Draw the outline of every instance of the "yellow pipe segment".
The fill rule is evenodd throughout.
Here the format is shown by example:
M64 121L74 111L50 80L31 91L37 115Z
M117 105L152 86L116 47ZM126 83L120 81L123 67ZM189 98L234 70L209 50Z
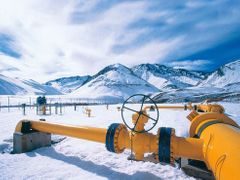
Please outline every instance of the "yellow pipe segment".
M162 106L164 105L158 105L157 108L160 109L176 109L191 110L195 110L193 109L204 112L209 112L224 113L225 109L221 105L217 104L201 104L192 106L191 102L190 104L189 102L188 105L181 106L181 105L176 106L172 105ZM144 111L149 110L154 107L150 106L145 106Z
M188 138L178 137L174 135L171 139L171 150L173 158L176 159L180 157L188 158L198 160L203 160L203 153L202 149L203 145L203 140L194 138Z
M105 143L106 139L106 134L107 130L103 128L98 128L83 126L78 126L66 125L54 123L47 122L41 121L30 121L31 127L31 129L36 130L42 132L50 133L68 136L77 138L84 139L97 142L104 143ZM24 120L18 123L15 129L15 132L21 132L22 124L22 123Z
M240 173L239 169L240 159L240 129L236 127L229 125L221 123L217 123L207 127L201 134L200 139L203 140L203 150L204 160L209 169L213 172L216 179L227 179L236 180L240 179Z
M160 105L162 106L158 105L157 108L160 109L180 109L185 110L190 109L191 111L192 107L188 105L186 106L180 106L182 105L176 106L170 105L166 106ZM144 111L150 110L150 109L155 107L151 106L145 106Z

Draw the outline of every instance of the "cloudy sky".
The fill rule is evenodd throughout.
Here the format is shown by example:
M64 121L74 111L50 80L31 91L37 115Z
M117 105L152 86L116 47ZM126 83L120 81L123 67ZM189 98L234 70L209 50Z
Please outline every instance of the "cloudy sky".
M115 63L121 63L129 67L142 63L158 63L176 67L189 69L211 71L223 64L240 58L240 1L230 0L168 0L148 0L144 1L132 0L51 0L44 1L39 0L0 0L0 74L30 78L43 82L50 79L63 76L93 74L107 65Z

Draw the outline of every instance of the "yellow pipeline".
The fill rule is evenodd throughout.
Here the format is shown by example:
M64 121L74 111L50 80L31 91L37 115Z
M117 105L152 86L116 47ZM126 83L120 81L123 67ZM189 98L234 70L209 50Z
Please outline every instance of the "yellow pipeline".
M215 113L209 113L201 114L193 113L193 119L191 119L190 134L191 137L196 136L198 140L203 142L202 151L203 156L203 160L206 164L209 169L214 173L216 179L230 179L232 180L240 178L239 164L240 162L240 129L237 123L230 118L223 114Z
M41 121L30 121L31 127L33 129L42 132L57 134L62 135L79 138L102 143L105 143L106 138L106 134L107 130L103 128L98 128L82 126L76 126L59 124ZM15 129L15 132L21 132L22 122L24 121L20 121L17 125Z
M190 159L200 160L204 161L209 169L212 170L217 179L240 179L240 173L239 169L240 161L240 130L238 124L230 118L223 114L224 110L221 106L208 104L206 105L199 105L198 108L205 112L212 112L210 113L203 113L199 114L194 110L188 117L191 122L190 131L189 129L190 136L189 138L177 137L172 130L171 132L170 139L170 145L166 149L170 149L171 162L175 159L182 157ZM144 153L152 153L157 154L161 148L166 148L158 145L165 141L166 136L161 137L161 134L155 135L151 133L136 133L128 132L124 125L120 125L114 133L114 147L117 153L121 153L125 148L130 149L131 147L135 155L135 160L143 160L144 156ZM79 138L102 143L106 143L106 136L108 129L88 127L64 125L54 123L35 121L30 121L31 128L38 131L63 135ZM135 130L139 131L144 130L144 126L148 121L148 117L144 115L149 106L144 109L143 114L133 114L132 121L135 126ZM22 121L20 121L16 127L16 132L20 132L22 127ZM174 108L180 108L180 106L174 106ZM182 105L181 108L185 108Z
M104 143L104 145L106 141L106 137L107 129L82 126L76 126L61 124L53 123L42 121L37 121L27 120L25 121L29 121L31 125L31 129L36 130L42 132L57 134L67 136L83 139L92 141L97 142ZM136 134L129 132L125 129L124 129L120 131L118 135L115 139L117 143L117 147L119 148L118 152L120 153L122 149L126 149L124 148L131 149L131 147L134 153L135 151L136 159L141 160L143 159L143 154L148 152L152 152L156 153L157 151L157 143L156 136L150 133L144 134ZM23 120L18 123L15 129L15 132L21 132ZM131 138L129 137L132 136Z
M200 139L192 138L188 138L178 137L174 135L173 135L171 139L171 150L173 158L176 159L180 157L192 159L199 160L203 160L203 153L202 149L203 145L203 141Z
M160 109L176 109L189 110L193 110L193 109L204 112L209 112L224 113L225 110L224 110L223 106L222 106L218 104L200 104L192 106L192 104L190 103L187 105L181 106L180 104L179 106L173 105L166 105L168 106L158 105L157 108ZM154 108L154 106L145 106L144 111L149 110L152 108Z
M180 106L175 106L171 105L165 106L161 105L160 107L160 105L156 107L159 109L180 109L185 110L190 109L191 111L192 107L188 105L184 106L178 105ZM153 106L145 106L144 111L151 110L151 108L156 108Z

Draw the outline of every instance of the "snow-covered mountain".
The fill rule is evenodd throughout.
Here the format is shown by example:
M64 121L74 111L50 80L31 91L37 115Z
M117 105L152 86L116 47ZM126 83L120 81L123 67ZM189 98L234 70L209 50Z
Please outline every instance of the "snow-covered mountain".
M159 89L158 89L146 81L142 79L133 73L132 70L120 64L115 64L106 67L102 70L92 77L93 78L81 87L71 93L72 95L76 95L81 97L90 98L100 99L115 100L121 100L121 101L134 94L140 93L145 94L150 94L154 93L159 92Z
M57 90L49 86L39 84L39 83L32 80L21 80L17 78L12 78L4 76L0 74L0 95L23 95L27 94L31 95L38 94L55 95L59 95L62 93Z
M203 81L198 85L201 87L212 86L216 87L223 88L229 91L240 91L240 60L236 60L238 61L231 62L222 66L218 69L209 75L207 79Z
M176 69L162 65L158 64L142 64L132 68L132 71L138 76L152 84L158 88L164 91L168 91L170 89L177 89L195 86L196 85L202 80L206 78L206 73L194 71L192 72L182 69Z
M87 82L91 79L91 76L74 76L70 77L66 77L60 78L46 82L45 84L49 86L51 86L63 93L70 93L75 90L77 89Z
M109 65L93 76L79 76L65 77L49 81L43 85L31 80L21 80L0 75L0 94L67 94L84 98L111 100L121 100L125 99L131 95L138 93L145 94L151 94L157 102L173 102L194 101L208 99L232 99L236 100L240 99L240 59L222 66L211 74L197 71L190 71L182 69L176 69L162 65L156 64L141 64L130 69L127 67L120 64Z
M177 89L177 90L165 93L158 93L153 95L152 98L158 102L198 102L203 101L207 99L215 101L240 101L240 60L237 60L222 66L215 71L210 74L206 79L202 81L196 86L188 88L182 89Z

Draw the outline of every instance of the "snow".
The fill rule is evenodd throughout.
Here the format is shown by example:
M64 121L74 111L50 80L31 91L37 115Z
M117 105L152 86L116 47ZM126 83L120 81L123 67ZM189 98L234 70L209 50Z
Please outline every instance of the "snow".
M95 179L182 179L194 179L186 175L176 167L165 165L156 164L149 162L132 162L126 159L130 154L129 150L121 154L115 154L107 151L104 144L68 137L53 135L53 140L56 141L62 140L58 143L54 144L50 147L41 148L28 153L18 154L10 154L12 147L12 135L17 122L22 119L36 119L45 118L47 121L68 124L106 128L112 123L122 123L120 113L117 109L121 104L117 105L109 105L108 111L105 105L93 106L89 106L92 110L92 114L90 118L83 113L84 107L77 107L77 111L74 111L73 107L68 107L63 109L63 114L42 116L36 115L34 109L26 108L26 116L22 116L22 111L18 109L14 109L9 112L5 109L1 109L0 116L1 121L0 136L0 179L6 180L11 179ZM159 121L157 125L151 132L155 133L159 127L175 127L177 136L188 136L189 122L186 117L190 111L174 110L160 110ZM240 124L240 115L239 104L221 103L225 107L228 115ZM139 105L132 105L131 108L135 108ZM127 110L125 113L129 113Z
M51 86L63 93L70 93L75 90L82 86L85 83L91 79L91 76L74 76L70 77L65 77L54 80L49 81L45 83L46 85Z
M60 95L61 93L52 87L50 86L42 85L35 81L31 80L22 80L18 78L11 78L0 74L0 95L22 95L29 94L27 95L43 94L47 94L56 95L56 94Z
M210 75L209 76L206 80L199 84L201 85L198 86L213 86L222 88L231 84L235 84L236 86L237 82L239 87L240 79L239 77L240 73L240 60L236 60L238 61L231 62L227 64L226 64L218 69Z
M168 91L174 89L190 87L197 85L204 77L202 75L203 73L193 71L193 72L182 69L176 69L162 65L156 64L142 64L132 68L132 70L135 74L148 82L163 91Z
M96 99L112 100L114 99L120 101L122 101L130 96L134 94L142 93L143 94L150 94L155 92L159 92L159 90L155 87L144 80L135 75L130 69L120 64L115 64L105 68L95 75L93 79L88 82L81 87L71 93L71 95L77 96L80 97L88 97Z
M25 80L10 78L0 75L0 94L7 94L11 95L15 94L22 95L47 94L55 95L56 94L66 94L74 97L78 96L78 98L88 98L94 100L113 102L123 102L123 100L134 94L138 94L139 93L149 95L154 94L155 100L159 102L184 102L189 101L200 102L209 99L214 99L239 102L240 98L240 82L239 78L240 66L240 60L224 65L212 73L211 74L202 72L193 71L189 71L182 69L176 69L162 65L156 64L141 64L130 69L127 67L120 64L114 64L106 67L93 76L76 76L61 78L47 82L45 85L40 84L32 80ZM200 95L196 94L197 91Z
M107 128L112 123L116 122L121 123L120 112L117 111L117 105L110 105L108 111L105 106L100 106L90 107L92 110L92 117L88 118L85 114L82 113L82 107L78 107L77 111L74 111L72 107L67 108L63 110L63 115L40 116L36 116L33 109L27 109L27 115L23 117L21 110L15 109L8 113L7 110L1 110L0 115L1 122L0 137L0 170L1 172L0 179L86 179L169 179L193 179L186 176L183 172L176 168L169 166L162 166L158 164L154 164L149 162L131 162L126 159L130 155L130 151L126 151L122 154L118 155L107 151L104 144L97 143L68 137L59 143L52 145L52 147L41 148L32 152L20 154L10 154L12 147L12 134L18 121L22 119L33 119L46 118L48 121L69 124L80 125L84 125ZM178 135L187 135L187 131L189 124L187 120L180 118L179 113L183 117L188 114L185 112L175 111L174 114L169 111L162 111L161 109L160 114L159 126L167 126L176 127ZM62 136L54 136L54 139L58 139ZM154 128L152 132L156 132L158 128Z

